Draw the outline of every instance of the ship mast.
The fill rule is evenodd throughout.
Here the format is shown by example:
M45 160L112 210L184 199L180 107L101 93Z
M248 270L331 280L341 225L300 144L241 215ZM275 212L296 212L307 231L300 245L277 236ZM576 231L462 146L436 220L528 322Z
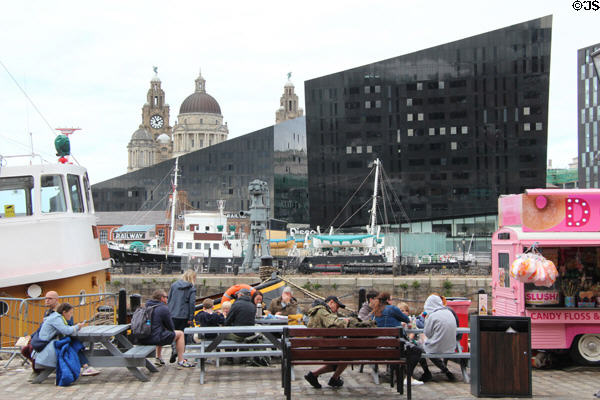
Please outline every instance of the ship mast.
M374 235L376 234L375 230L376 226L376 221L377 221L376 217L377 197L379 174L380 159L376 159L374 163L376 167L375 174L374 190L373 195L371 214L371 218L370 229L369 234Z
M168 251L172 253L174 252L174 239L175 219L177 192L178 167L178 158L177 156L174 172L173 191L172 195L171 214L170 231Z

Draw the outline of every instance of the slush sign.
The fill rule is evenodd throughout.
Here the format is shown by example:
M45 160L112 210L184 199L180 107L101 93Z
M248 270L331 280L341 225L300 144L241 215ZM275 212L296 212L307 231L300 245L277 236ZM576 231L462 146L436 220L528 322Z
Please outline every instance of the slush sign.
M114 232L113 235L115 240L141 240L146 239L146 233L144 232Z

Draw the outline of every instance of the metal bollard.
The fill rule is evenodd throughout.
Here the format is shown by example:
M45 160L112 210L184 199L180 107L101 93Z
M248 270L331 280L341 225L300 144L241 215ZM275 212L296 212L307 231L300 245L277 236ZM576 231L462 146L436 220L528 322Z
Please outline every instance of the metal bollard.
M127 322L127 299L126 290L124 289L120 289L119 291L118 312L118 319L117 317L118 324L126 324Z
M141 295L139 294L133 294L129 296L130 311L131 313L135 312L136 309L140 307L141 303Z
M360 288L358 292L358 310L360 310L364 302L366 302L366 289L364 288Z

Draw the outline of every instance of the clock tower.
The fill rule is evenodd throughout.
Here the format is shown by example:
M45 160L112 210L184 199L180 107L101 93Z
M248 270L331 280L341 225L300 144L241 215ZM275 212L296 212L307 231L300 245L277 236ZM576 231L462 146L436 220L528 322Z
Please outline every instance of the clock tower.
M172 128L169 123L169 105L165 103L165 95L164 91L161 87L161 81L158 77L157 72L157 67L153 67L154 71L154 75L150 83L150 87L147 93L147 100L142 109L142 123L133 135L128 145L128 172L156 164L172 157L173 148L172 139Z

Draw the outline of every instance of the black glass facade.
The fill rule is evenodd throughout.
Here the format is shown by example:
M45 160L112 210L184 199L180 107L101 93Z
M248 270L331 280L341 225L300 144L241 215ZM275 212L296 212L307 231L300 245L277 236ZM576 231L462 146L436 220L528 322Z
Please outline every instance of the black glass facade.
M599 49L600 49L600 44L594 45L578 50L577 59L578 107L578 183L580 188L596 188L600 187L600 175L599 171L600 149L599 144L600 106L598 101L599 89L598 80L590 54Z
M549 79L552 17L548 16L483 34L405 55L310 80L305 82L310 216L311 226L329 226L366 176L370 162L379 158L411 221L444 219L497 213L497 199L500 194L519 193L528 188L545 187ZM339 218L354 226L367 224L370 207L361 207L372 195L372 188L366 186L352 201Z
M217 210L217 200L225 200L225 210L234 212L249 209L248 184L255 179L266 181L269 186L272 217L294 223L305 223L308 219L308 196L305 117L300 117L241 136L179 157L179 174L178 189L187 191L187 200L193 208L204 210ZM136 211L166 209L171 187L171 178L168 173L174 169L175 160L173 159L93 185L92 189L96 211Z

